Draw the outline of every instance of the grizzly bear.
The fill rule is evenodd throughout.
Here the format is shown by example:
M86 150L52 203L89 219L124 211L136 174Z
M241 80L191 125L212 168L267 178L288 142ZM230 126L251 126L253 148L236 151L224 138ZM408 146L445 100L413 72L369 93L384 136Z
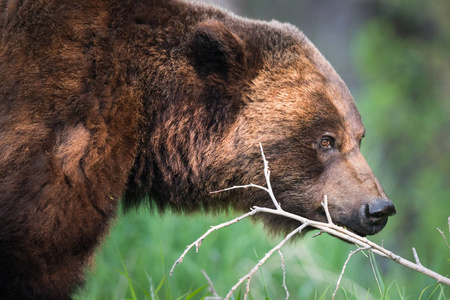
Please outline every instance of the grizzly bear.
M0 0L0 19L0 299L67 299L83 281L83 271L100 242L107 234L120 202L128 209L143 203L161 212L168 208L178 212L208 211L232 208L238 211L248 211L253 205L274 207L270 199L263 191L237 190L216 195L210 192L235 185L248 183L263 184L262 163L258 143L262 143L272 171L272 185L278 200L285 210L316 220L327 220L320 201L327 194L331 216L336 223L362 235L374 234L381 230L395 210L358 149L365 130L348 89L333 69L301 31L288 24L245 19L211 6L179 0L48 0ZM296 222L273 216L260 216L272 231L285 232L298 226Z

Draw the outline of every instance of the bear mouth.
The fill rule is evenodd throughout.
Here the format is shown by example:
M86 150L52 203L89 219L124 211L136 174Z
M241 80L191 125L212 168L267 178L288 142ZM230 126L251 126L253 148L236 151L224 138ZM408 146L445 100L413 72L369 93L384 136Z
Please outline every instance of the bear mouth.
M356 226L342 225L338 225L345 228L349 231L362 237L364 237L377 234L378 233L386 226L388 220L387 218L383 220L375 223L367 224L368 223L357 224Z

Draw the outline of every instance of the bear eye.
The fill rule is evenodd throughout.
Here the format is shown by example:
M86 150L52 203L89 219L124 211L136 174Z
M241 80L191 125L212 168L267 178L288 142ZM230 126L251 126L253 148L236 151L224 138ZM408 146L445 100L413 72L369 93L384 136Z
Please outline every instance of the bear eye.
M322 139L320 141L320 146L321 148L330 149L334 147L335 142L334 138L327 136L326 137L322 137Z

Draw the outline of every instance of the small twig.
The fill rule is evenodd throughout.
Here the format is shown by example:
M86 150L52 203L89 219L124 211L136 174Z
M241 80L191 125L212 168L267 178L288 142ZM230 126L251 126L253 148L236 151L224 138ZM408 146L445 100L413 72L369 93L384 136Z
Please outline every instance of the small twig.
M337 282L336 287L332 296L332 300L334 300L336 294L340 285L340 283L343 277L345 270L350 259L353 255L360 251L370 249L370 247L366 247L362 248L359 248L355 250L351 251L346 260L344 264L340 275Z
M289 298L289 292L286 283L286 270L284 258L282 253L280 249L278 249L278 252L280 256L281 262L281 268L283 272L283 282L282 286L284 287L286 294L286 300Z
M267 186L267 190L277 210L283 211L279 203L276 199L273 192L271 185L270 178L270 172L268 164L268 161L266 160L262 145L260 142L259 144L264 164L264 173L266 181Z
M211 300L218 299L216 300L222 299L217 293L214 287L213 283L210 278L207 274L205 270L201 270L202 274L203 274L207 281L209 286L209 290L213 296L214 297L206 297L207 299Z
M296 234L301 232L304 228L308 226L307 222L290 233L277 245L268 252L255 266L252 270L243 277L230 289L229 293L225 296L224 300L228 300L236 289L246 280L250 279L252 276L261 266L267 259L271 257L272 254L283 246L290 238Z
M319 232L313 235L312 238L314 238L323 234L322 230L321 232L320 230Z
M249 212L234 219L224 223L218 224L220 225L213 226L199 238L193 243L189 245L186 249L178 259L173 265L170 271L170 276L172 276L173 272L174 269L177 264L181 263L184 257L189 251L191 249L195 246L196 248L196 252L198 252L198 248L199 248L203 240L211 233L221 228L226 227L233 224L238 222L248 217L257 213L259 212L257 210L253 210Z
M415 248L413 246L412 250L415 261L417 265L422 266L423 266L420 261L417 253Z
M447 246L450 252L450 246L447 241L446 237L443 231L442 231L438 228L436 229L439 231L443 238L445 243ZM449 230L450 232L450 227Z
M324 200L321 204L324 208L328 223L331 224L333 224L331 216L329 212L328 205L327 195L324 195Z
M246 285L246 290L244 296L244 300L247 300L247 297L250 291L250 287L251 277L252 276L248 277ZM229 298L224 298L227 299Z
M212 194L218 193L235 189L248 188L252 187L264 190L265 191L269 194L274 205L277 210L283 211L279 203L276 199L271 186L270 177L270 172L268 164L268 161L266 160L264 152L261 143L259 143L264 166L264 175L266 180L267 188L263 186L254 184L252 183L245 185L235 186L223 189L217 191L209 192Z

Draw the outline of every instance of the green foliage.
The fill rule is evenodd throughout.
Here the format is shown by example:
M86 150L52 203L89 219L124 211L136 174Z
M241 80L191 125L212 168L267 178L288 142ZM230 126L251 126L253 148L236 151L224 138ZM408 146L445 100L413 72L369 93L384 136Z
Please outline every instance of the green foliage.
M217 224L231 218L227 215L186 217L170 214L165 215L163 219L157 216L149 216L147 211L132 212L120 217L105 245L96 257L95 272L89 274L86 288L79 293L77 299L201 299L209 294L206 281L201 272L202 268L209 274L219 295L224 296L234 284L252 268L258 260L255 253L265 253L279 242L279 237L268 238L262 227L247 220L215 232L203 241L198 253L189 253L181 264L176 267L173 276L168 275L171 266L187 246L208 229L210 225ZM332 237L324 235L312 239L310 234L302 240L282 248L287 270L286 282L290 295L290 299L330 299L345 259L354 246L342 242ZM369 256L356 254L349 263L336 299L406 299L409 295L418 298L423 289L429 285L424 275L420 276L422 284L416 287L403 283L399 285L394 277L385 275L372 257L372 265ZM285 299L285 293L282 283L282 273L280 258L276 253L251 280L251 299ZM425 291L422 299L426 299L437 286L434 285ZM234 294L235 299L243 299L243 290ZM402 270L399 274L406 273L406 269L399 266L394 267ZM439 286L434 295L441 293ZM392 239L382 234L386 240Z

